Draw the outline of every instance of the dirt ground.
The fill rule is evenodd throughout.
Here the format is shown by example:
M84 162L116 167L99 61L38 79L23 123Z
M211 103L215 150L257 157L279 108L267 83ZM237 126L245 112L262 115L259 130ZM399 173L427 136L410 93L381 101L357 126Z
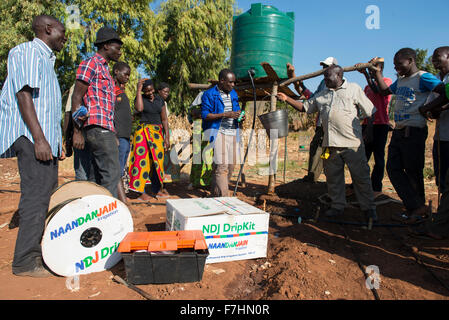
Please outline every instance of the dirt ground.
M322 218L317 221L311 221L320 203L317 198L326 193L325 176L316 184L304 183L299 180L306 172L303 165L307 160L307 152L298 153L298 142L293 139L288 142L288 159L298 165L288 166L284 184L282 171L277 175L276 195L266 195L268 177L259 175L255 168L246 169L246 188L240 188L237 197L270 213L268 252L266 258L211 264L206 265L201 282L154 285L150 284L137 286L157 300L374 300L374 292L367 288L364 271L367 266L376 265L380 273L380 287L376 290L379 300L449 300L449 242L414 238L409 236L406 228L391 220L391 215L401 210L402 204L395 202L378 205L379 224L389 225L368 230L363 225L334 223ZM73 292L66 287L66 278L57 276L41 279L13 276L11 266L17 230L16 212L20 196L20 180L15 159L0 159L0 300L143 300L143 296L111 279L116 275L127 279L122 260L110 270L81 276L79 290ZM135 231L165 230L165 199L153 201L149 204L132 204ZM174 198L205 197L209 192L202 190L187 191L185 176L182 182L168 185L167 189ZM434 178L426 179L426 199L431 201L436 212L437 194ZM363 221L361 214L355 207L348 207L340 221L358 223ZM59 184L75 179L68 159L66 164L60 164ZM384 182L384 193L393 199L399 199L386 176ZM431 152L433 132L429 131L426 166L432 167ZM298 223L299 215L303 220Z

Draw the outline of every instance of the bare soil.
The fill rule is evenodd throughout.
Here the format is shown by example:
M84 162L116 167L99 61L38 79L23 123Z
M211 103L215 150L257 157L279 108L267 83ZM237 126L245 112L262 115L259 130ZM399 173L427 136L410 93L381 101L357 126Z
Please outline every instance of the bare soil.
M202 282L155 285L151 284L137 286L157 300L337 300L375 300L373 292L367 288L364 271L367 266L376 265L380 272L380 283L376 293L381 300L449 300L449 241L428 240L410 237L406 227L375 227L369 231L362 223L364 219L356 206L348 207L340 221L357 224L338 224L320 219L312 221L320 203L317 198L327 192L324 174L317 184L304 183L299 180L306 172L303 165L307 159L307 153L298 153L298 141L289 141L288 146L288 159L299 164L287 170L285 184L283 180L282 167L277 177L276 195L266 195L268 177L258 175L257 170L250 168L246 169L246 187L238 190L237 197L270 213L268 252L266 258L211 264L206 265ZM112 280L114 274L126 279L126 274L122 260L110 270L81 276L79 291L72 291L66 288L66 278L57 276L41 279L13 276L11 267L17 230L17 209L20 197L20 178L18 173L16 159L0 159L0 300L144 300L140 294ZM165 199L151 201L150 205L134 203L130 205L133 212L135 231L165 230ZM170 184L166 187L173 198L204 197L210 194L205 190L186 191L187 182L184 178L182 182ZM379 223L391 225L398 223L390 219L392 214L403 209L402 204L391 202L378 206ZM59 184L75 179L69 158L66 164L60 164ZM436 212L437 193L433 178L426 180L426 195ZM384 179L384 193L393 199L398 199L386 175ZM432 167L431 152L433 133L430 129L426 165ZM436 279L445 282L446 287ZM298 223L299 215L303 220Z

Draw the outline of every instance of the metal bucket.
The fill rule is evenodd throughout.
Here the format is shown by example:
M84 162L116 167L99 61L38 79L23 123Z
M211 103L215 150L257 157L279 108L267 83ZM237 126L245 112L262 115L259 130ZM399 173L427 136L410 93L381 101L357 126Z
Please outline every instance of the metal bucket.
M260 115L259 118L267 133L269 137L271 130L277 130L277 138L280 138L288 136L288 114L286 110L282 109L270 112Z

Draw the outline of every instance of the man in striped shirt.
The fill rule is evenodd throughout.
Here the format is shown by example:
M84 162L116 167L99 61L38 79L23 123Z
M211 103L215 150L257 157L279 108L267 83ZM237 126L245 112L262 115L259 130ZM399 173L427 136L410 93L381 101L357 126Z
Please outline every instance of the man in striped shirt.
M95 177L98 183L110 191L115 198L119 195L117 187L121 176L117 143L114 125L114 111L115 95L114 91L115 83L109 71L108 66L109 61L118 61L121 55L121 41L118 34L111 27L102 27L97 33L96 45L98 49L95 55L81 62L76 73L76 81L72 99L72 115L82 104L88 109L88 116L84 119L84 123L81 127L74 123L73 147L79 149L84 149L85 143L91 153Z
M54 51L59 52L63 47L66 40L64 26L53 17L41 15L34 18L32 25L33 30L36 36L33 41L23 43L10 50L7 63L8 73L0 98L0 155L17 156L19 172L21 180L21 196L19 206L19 227L12 266L13 273L20 276L46 277L50 275L43 263L40 243L44 229L45 221L52 190L58 185L58 160L64 157L62 150L61 117L61 92L54 68L55 58Z

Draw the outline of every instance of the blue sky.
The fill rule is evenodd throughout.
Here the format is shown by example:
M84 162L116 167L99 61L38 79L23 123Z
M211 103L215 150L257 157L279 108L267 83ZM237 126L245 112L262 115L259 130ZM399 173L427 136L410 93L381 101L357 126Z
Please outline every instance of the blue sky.
M443 45L449 45L449 38L446 31L449 12L449 0L433 0L429 1L407 0L310 0L278 0L274 1L236 0L236 6L243 12L249 11L252 3L261 3L265 5L271 5L283 12L295 12L295 33L293 62L297 75L309 73L320 69L319 62L329 56L335 56L342 67L353 65L358 62L368 62L373 56L385 57L385 66L384 75L393 79L397 78L393 67L393 57L396 51L404 47L428 49L428 55L432 54L434 49ZM364 12L370 4L379 7L380 29L366 29L365 22L370 15ZM357 82L363 87L366 83L363 76L357 72L351 72L344 76L350 81ZM304 81L306 86L313 91L318 85L322 77ZM164 0L156 0L151 7L155 7Z
M384 76L396 79L393 63L393 57L396 51L404 47L428 49L428 55L432 54L434 49L440 46L449 45L449 38L447 32L447 23L449 16L449 0L420 1L414 0L368 0L343 0L339 1L323 0L306 1L302 0L253 1L247 0L237 0L237 6L244 12L248 11L253 3L261 3L265 5L271 5L283 12L295 12L295 33L293 62L297 75L309 73L320 69L319 62L330 55L336 57L340 65L344 67L352 65L358 62L368 62L373 56L385 57L385 63ZM369 5L376 5L379 9L380 29L366 29L365 22L369 15L364 12ZM357 72L344 74L347 79L365 86L366 82L363 76ZM321 81L322 77L304 81L306 86L313 91Z

